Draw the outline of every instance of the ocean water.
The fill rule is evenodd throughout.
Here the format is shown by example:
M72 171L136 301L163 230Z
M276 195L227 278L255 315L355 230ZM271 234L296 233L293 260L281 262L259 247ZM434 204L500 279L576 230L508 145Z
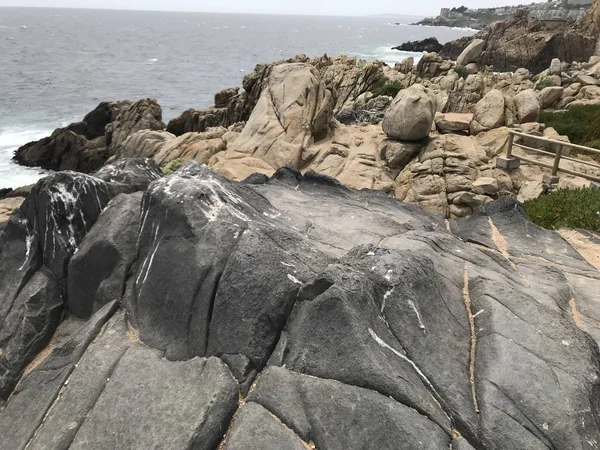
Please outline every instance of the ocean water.
M344 17L251 15L166 12L57 9L0 8L0 187L15 187L33 182L45 174L38 169L24 168L11 162L12 155L19 146L50 134L55 128L80 119L101 101L153 97L161 103L165 122L188 108L204 108L212 105L214 93L228 87L241 86L242 78L259 63L285 59L300 53L310 56L348 54L367 60L380 59L392 65L410 55L390 49L406 41L435 36L442 42L473 34L473 30L408 26L419 18L402 16Z

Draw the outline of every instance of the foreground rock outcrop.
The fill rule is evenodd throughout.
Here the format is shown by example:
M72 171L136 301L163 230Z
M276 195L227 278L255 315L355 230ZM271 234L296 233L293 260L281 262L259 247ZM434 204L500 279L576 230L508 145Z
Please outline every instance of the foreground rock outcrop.
M38 182L0 237L0 338L2 377L0 411L0 449L121 448L233 449L246 448L392 449L515 448L591 449L599 439L600 308L600 274L558 235L531 224L519 204L509 199L487 204L469 219L448 222L375 191L351 191L329 177L282 168L271 178L255 174L243 183L229 181L192 162L168 177L158 178L151 162L125 160L95 177L63 173ZM125 190L124 179L147 180Z

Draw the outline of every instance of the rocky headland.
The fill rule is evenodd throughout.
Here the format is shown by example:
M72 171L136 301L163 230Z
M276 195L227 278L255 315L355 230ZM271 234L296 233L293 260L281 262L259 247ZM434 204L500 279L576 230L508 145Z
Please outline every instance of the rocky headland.
M544 2L538 2L525 5L474 9L463 6L450 8L442 8L439 16L426 18L415 24L417 25L468 28L481 30L497 22L512 18L520 10L525 10L532 17L544 21L577 21L582 19L593 0L551 0Z
M533 225L520 202L549 190L542 167L524 163L514 171L496 168L496 158L504 152L510 129L564 141L568 139L540 122L540 112L600 104L600 57L581 62L553 59L542 71L497 72L485 64L485 40L476 38L454 60L429 52L417 64L410 58L394 67L347 57L305 57L259 65L244 78L243 89L232 88L216 94L213 108L186 111L165 125L159 103L151 99L102 103L82 120L16 151L16 161L57 171L32 186L1 193L0 216L0 449L390 449L595 449L600 441L600 273L597 268L598 236L571 231L561 234ZM562 175L560 186L587 186L586 179ZM583 171L575 157L569 166ZM545 162L553 156L529 156Z

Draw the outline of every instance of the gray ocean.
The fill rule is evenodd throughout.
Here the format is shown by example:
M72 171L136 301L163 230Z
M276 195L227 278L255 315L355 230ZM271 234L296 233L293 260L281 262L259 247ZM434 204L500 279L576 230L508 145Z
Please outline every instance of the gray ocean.
M32 183L45 174L39 170L17 166L10 159L18 146L50 134L55 128L80 119L101 101L153 97L162 105L165 122L189 108L204 108L212 105L214 93L224 88L240 86L244 74L250 72L256 64L283 59L302 53L310 56L348 54L367 60L380 59L392 65L409 55L390 48L406 41L435 36L442 42L473 34L473 30L409 26L419 18L402 16L342 17L320 16L292 16L55 9L0 8L0 187L15 187Z

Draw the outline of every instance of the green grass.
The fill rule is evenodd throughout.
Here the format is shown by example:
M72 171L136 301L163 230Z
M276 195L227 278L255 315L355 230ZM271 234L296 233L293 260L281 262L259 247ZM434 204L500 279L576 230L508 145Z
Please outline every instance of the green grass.
M395 98L400 90L404 89L403 83L399 80L391 80L386 77L382 76L376 80L370 90L374 98L381 96L389 96Z
M178 170L183 164L183 162L179 159L174 159L163 168L163 172L165 175L169 175Z
M582 189L561 189L527 202L524 205L531 220L538 225L548 229L569 228L581 228L593 231L600 231L600 190Z
M547 127L554 127L559 134L568 136L572 143L598 148L600 148L600 105L584 105L572 107L569 111L552 113L554 112L541 111L540 122L545 123Z

